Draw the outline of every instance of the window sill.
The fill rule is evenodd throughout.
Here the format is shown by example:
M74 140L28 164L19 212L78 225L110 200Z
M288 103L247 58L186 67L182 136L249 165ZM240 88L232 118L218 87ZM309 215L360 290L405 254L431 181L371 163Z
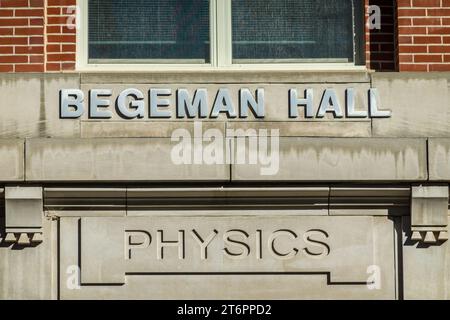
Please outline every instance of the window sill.
M168 72L190 72L194 71L199 72L224 72L229 71L233 72L240 71L313 71L321 72L332 71L369 71L366 66L356 66L350 63L316 63L294 64L236 64L229 66L214 67L208 64L163 64L157 65L153 64L97 64L77 65L76 70L78 72Z

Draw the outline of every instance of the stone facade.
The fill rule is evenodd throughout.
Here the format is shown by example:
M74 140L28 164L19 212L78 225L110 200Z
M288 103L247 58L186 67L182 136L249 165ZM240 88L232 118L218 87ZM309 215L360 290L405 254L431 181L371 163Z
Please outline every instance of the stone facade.
M450 120L449 105L450 75L443 73L285 72L251 72L104 74L96 73L50 74L5 74L0 77L1 116L0 121L0 171L2 208L0 222L0 299L310 299L449 299L450 277L446 264L450 254L448 238L450 163ZM197 88L207 88L211 94L228 87L232 101L238 104L238 88L264 89L266 108L264 121L255 117L230 119L222 115L216 119L123 119L116 117L100 120L84 116L74 119L60 119L60 91L64 89L81 89L87 96L92 89L107 88L115 92L128 88L137 88L145 92L151 88L187 88L191 93ZM227 136L229 128L279 130L279 170L273 175L261 175L261 165L239 163L178 165L171 160L173 130L183 128L194 134L199 121L206 129L215 129L223 133L224 144L236 142L237 136ZM388 118L334 118L329 113L323 118L289 118L288 113L288 91L312 88L316 94L332 87L344 106L345 88L353 88L358 109L367 108L367 90L377 88L379 97L379 109L392 111ZM171 100L169 110L176 104Z

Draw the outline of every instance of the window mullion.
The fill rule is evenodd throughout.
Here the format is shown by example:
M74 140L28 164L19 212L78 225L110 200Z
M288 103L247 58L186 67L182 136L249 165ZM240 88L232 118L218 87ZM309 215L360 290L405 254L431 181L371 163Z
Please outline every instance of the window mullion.
M210 30L209 34L210 40L210 60L211 66L216 67L217 65L217 51L218 53L217 46L217 0L210 0Z
M231 4L232 0L217 0L216 3L216 39L217 67L226 67L232 65L232 23Z
M88 63L88 5L87 1L81 1L78 3L77 10L79 11L77 17L81 19L80 23L77 21L76 35L77 39L77 55L76 68L79 69L84 68Z

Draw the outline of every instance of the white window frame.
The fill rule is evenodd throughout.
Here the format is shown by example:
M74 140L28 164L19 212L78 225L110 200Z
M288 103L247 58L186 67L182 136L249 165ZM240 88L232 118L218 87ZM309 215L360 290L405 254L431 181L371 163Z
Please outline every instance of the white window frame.
M279 70L332 71L367 71L366 65L355 65L355 63L334 62L326 63L319 62L309 63L262 63L240 64L233 63L232 58L232 0L210 0L210 39L211 43L210 50L210 62L201 64L195 63L173 63L167 64L147 63L129 63L89 63L88 52L88 0L78 0L79 18L82 22L78 24L77 33L77 44L76 67L76 71L128 71L132 72L147 71L220 71L226 70L229 71L250 70L259 71L271 70L275 71Z

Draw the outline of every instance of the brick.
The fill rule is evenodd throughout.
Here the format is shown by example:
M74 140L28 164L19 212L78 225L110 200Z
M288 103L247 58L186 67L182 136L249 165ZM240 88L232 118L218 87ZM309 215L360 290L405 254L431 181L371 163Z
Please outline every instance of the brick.
M405 16L406 17L422 17L426 15L426 9L419 9L415 8L413 9L399 9L398 12L398 16L401 17ZM442 14L435 14L440 16Z
M44 66L41 64L16 64L15 67L15 72L43 72L44 70Z
M48 6L71 6L76 5L76 0L48 0Z
M430 46L429 48L429 52L432 53L450 53L450 45L446 46L441 46L437 45L439 46Z
M412 44L413 42L413 37L409 36L405 36L401 35L398 38L398 43L407 43Z
M398 7L411 7L411 1L413 0L397 0L397 3Z
M63 70L67 71L71 70L75 70L76 65L75 62L63 62L61 68Z
M15 49L14 48L16 54L44 54L44 47L42 46L16 46Z
M44 19L42 18L32 18L34 19L30 19L30 23L28 23L32 26L43 26L44 24Z
M74 35L49 35L47 38L49 43L75 43L76 41L76 36Z
M73 45L69 44L63 44L62 46L62 50L60 51L65 52L76 52L76 46L74 43Z
M43 7L44 5L44 0L29 0L30 6L31 7Z
M409 55L401 54L403 55L399 55L399 61L400 63L409 62L407 63L411 62L414 62L414 57L413 55Z
M47 23L50 25L56 24L57 25L64 25L68 23L68 18L64 16L49 16L47 19Z
M12 45L10 44L17 45L27 45L28 43L28 39L24 37L23 38L15 37L0 37L0 45Z
M398 21L398 25L405 26L411 26L412 24L412 19L410 18L399 18Z
M428 52L427 48L428 50L427 46L419 45L403 45L399 47L399 53L426 53Z
M28 26L28 19L24 18L6 18L4 19L0 19L0 27L5 26L5 27L20 26Z
M61 32L61 26L47 26L46 30L47 34L60 34Z
M404 63L406 64L400 64L399 69L400 67L400 71L407 72L424 72L428 71L428 65L426 64L408 64Z
M0 28L0 36L2 36L13 35L14 33L14 29L12 28Z
M415 7L440 7L441 3L441 0L412 0L412 6Z
M450 71L450 64L430 64L429 67L429 71Z
M1 9L0 12L0 17L12 17L14 14L14 10L5 9Z
M47 57L47 61L51 62L66 61L75 61L75 54L70 53L70 54L61 53L59 54L48 54Z
M31 55L29 58L29 63L42 63L40 64L44 63L44 56L42 55Z
M428 16L450 16L450 8L439 8L437 9L427 9L427 11L426 11ZM424 16L425 14L421 15Z
M51 44L47 45L47 52L61 52L61 45L59 44Z
M47 14L50 15L60 15L61 13L61 8L55 7L48 7L47 10Z
M76 32L76 28L74 26L70 25L71 26L62 26L62 33L67 34L75 34Z
M42 9L16 9L15 12L15 16L18 17L43 17L44 15L44 10Z
M441 19L439 18L413 18L412 21L413 21L413 25L441 25Z
M3 0L1 1L0 2L0 8L4 8L13 7L13 8L18 7L28 7L28 0Z
M0 55L0 63L27 63L28 61L28 56L24 55Z
M425 27L417 27L415 26L411 27L401 26L397 29L399 29L399 34L404 35L424 34L427 34L427 28Z
M0 54L10 54L14 53L14 47L12 46L0 46Z
M46 70L49 71L60 71L61 69L61 64L59 63L47 63L46 66Z
M435 35L449 35L450 33L450 26L448 27L428 27L428 34Z
M442 37L440 36L414 36L414 44L438 44L442 43Z
M13 72L14 70L14 66L9 64L0 64L0 72Z
M414 58L414 62L419 63L425 63L438 62L442 62L443 58L442 55L433 55L427 54L425 55L415 55Z
M39 28L40 27L36 28L15 28L15 35L43 35L43 28Z
M44 37L36 37L32 36L34 37L29 37L28 41L30 45L40 45L44 44Z

